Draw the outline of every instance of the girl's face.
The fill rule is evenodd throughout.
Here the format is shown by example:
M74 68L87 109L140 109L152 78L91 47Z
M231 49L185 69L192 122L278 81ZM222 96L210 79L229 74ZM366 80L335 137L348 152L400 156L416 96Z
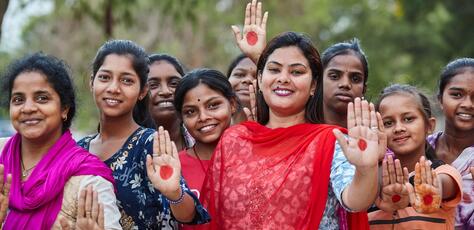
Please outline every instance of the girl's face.
M151 115L155 121L165 118L173 118L177 115L174 106L174 95L176 88L182 77L178 72L173 65L166 61L158 61L151 64L147 82L149 88L150 94L149 106Z
M442 94L442 97L440 101L442 109L446 119L446 129L450 128L454 130L463 131L463 132L467 131L474 132L474 69L470 71L466 71L453 77L446 86Z
M229 77L229 81L231 84L233 89L242 103L245 105L250 105L250 100L249 85L253 83L251 82L256 79L256 65L248 58L243 58L238 64L232 71Z
M364 92L364 69L362 64L358 57L352 54L347 54L345 55L337 55L330 60L323 73L323 100L325 107L336 112L346 113L347 109L347 105L349 102L353 102L354 98L363 96Z
M182 108L182 117L184 125L193 137L198 141L202 143L217 143L223 132L230 126L232 115L236 110L236 104L234 101L230 101L219 92L210 88L205 84L201 83L187 92L185 95Z
M382 117L383 123L387 137L387 145L395 154L400 155L419 153L424 152L425 148L426 136L434 130L435 126L435 120L433 117L426 120L424 115L421 110L421 106L413 96L405 93L398 93L386 97L380 102L379 111Z
M63 120L66 119L69 108L62 109L60 97L47 80L43 74L36 72L24 72L17 76L14 81L11 95L11 99L9 108L11 121L13 126L20 134L24 138L30 140L45 141L58 139L62 133L62 128Z
M139 99L143 99L146 95L147 91L146 87L140 92L140 79L133 67L131 57L125 55L109 54L105 58L103 63L91 81L90 85L94 98L96 104L103 116L109 117L132 116L132 112L135 105Z
M291 116L305 111L305 106L311 94L314 94L316 85L312 78L312 72L307 59L299 48L295 46L277 48L268 58L262 74L259 78L259 85L266 103L268 104L271 113L275 113L281 116Z

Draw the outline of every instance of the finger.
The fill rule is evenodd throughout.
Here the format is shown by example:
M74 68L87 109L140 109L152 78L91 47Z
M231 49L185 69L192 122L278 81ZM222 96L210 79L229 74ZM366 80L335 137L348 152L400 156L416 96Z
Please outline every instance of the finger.
M362 126L366 126L371 127L370 124L370 116L369 105L367 101L366 100L362 100L361 103L361 108L362 116L361 123L362 121Z
M249 90L250 104L251 108L250 109L252 113L253 119L256 120L256 92L255 88L257 83L256 84L256 80L252 80L253 84L251 85L249 85Z
M166 153L166 142L165 138L164 129L161 125L159 128L158 134L159 138L159 154L161 155Z
M234 34L235 39L237 44L242 40L242 37L240 29L238 26L232 25L231 28Z
M341 131L337 129L333 129L333 132L337 140L337 141L341 147L344 153L348 152L347 151L348 145L348 141L347 141L345 136L343 135Z
M166 129L164 132L165 140L165 144L166 150L165 148L166 152L164 153L171 155L173 155L172 150L172 146L171 144L172 142L170 138L169 132Z
M421 173L420 164L417 162L415 166L415 176L414 180L415 186L418 185L420 185L422 182L421 177Z
M87 188L86 192L85 203L85 210L86 218L90 218L91 217L92 207L92 197L93 199L92 192L92 187L90 184Z
M2 164L0 164L0 193L3 192L4 182L4 165Z
M440 188L439 185L439 181L438 177L437 172L436 173L433 169L431 172L432 174L433 182L433 186L436 188ZM440 194L442 194L441 192Z
M355 127L356 123L354 109L354 103L350 102L349 102L347 106L347 125L348 125L347 129L351 129L351 128Z
M388 156L388 169L390 181L390 184L392 184L396 183L396 177L394 163L393 158L390 154L390 156Z
M404 182L403 175L403 171L401 165L400 160L396 159L395 162L395 169L397 181L396 182L400 184L403 184Z
M146 167L148 176L153 175L156 171L155 167L154 166L153 161L150 155L147 154L146 159Z
M179 156L177 148L175 143L173 142L171 142L171 149L172 153L171 151L172 154L170 155L174 156L172 157L178 160L179 162Z
M470 171L472 176L473 181L474 179L474 167L470 167Z
M354 106L355 120L355 125L357 126L361 126L362 124L362 113L361 100L360 98L356 98L354 102Z
M420 159L419 165L421 178L421 182L422 184L426 184L427 182L427 177L425 163L425 159L423 155Z
M379 131L384 132L384 127L382 117L380 113L378 112L376 112L377 120L378 127Z
M377 129L378 129L378 121L376 113L374 104L370 102L369 107L370 120L369 123L370 121L369 127L377 127ZM374 131L378 131L378 130L374 130Z
M98 193L95 191L93 191L92 196L92 205L91 216L93 221L97 221L98 215L99 215L98 198Z
M251 25L255 25L256 23L256 17L255 19L256 12L256 8L257 2L256 0L252 0L250 12L250 23Z
M260 2L257 3L256 16L256 25L259 26L261 25L262 15L262 3Z
M409 183L409 173L407 168L405 167L403 168L404 178L404 184Z
M153 154L156 155L154 154L158 155L160 154L159 149L159 138L157 130L154 134L153 139Z
M249 111L251 110L246 107L244 107L243 110L246 116L248 122L249 121L254 121L254 119L252 113Z
M104 212L104 208L103 204L99 204L99 210L98 221L97 221L100 228L101 229L105 229Z
M60 223L61 229L64 230L70 230L71 228L68 220L64 217L60 217L59 221Z
M410 203L412 207L414 207L416 200L415 192L413 186L409 183L407 183L405 184L408 192L409 200Z
M251 21L250 16L251 12L250 11L251 3L248 3L246 6L245 14L244 25L244 26L246 25L250 25L250 19Z
M12 180L12 176L13 175L9 174L7 176L7 182L5 184L3 192L6 197L9 198L9 196ZM2 177L3 179L3 176Z
M433 183L433 179L431 171L432 171L431 169L431 165L430 161L425 161L425 165L426 179L426 183L430 185L434 184Z
M383 160L382 165L382 183L383 187L384 187L390 184L389 174L388 169L388 164L387 160Z
M268 16L268 12L265 12L262 20L261 27L264 32L266 32L266 27Z
M86 189L82 189L80 192L78 203L78 217L82 218L85 217L85 201L86 193Z

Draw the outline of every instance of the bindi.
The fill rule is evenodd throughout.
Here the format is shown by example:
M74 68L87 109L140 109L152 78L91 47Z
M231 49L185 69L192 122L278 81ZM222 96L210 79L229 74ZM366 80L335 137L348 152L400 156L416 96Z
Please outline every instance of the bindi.
M359 139L358 142L358 146L361 151L364 151L367 147L367 142L363 139Z
M161 166L160 167L160 175L162 179L166 180L170 178L173 173L173 168L168 165L163 165Z
M201 101L198 97L197 101L200 102Z
M247 43L252 46L256 44L258 40L258 36L257 35L254 31L251 31L246 34Z

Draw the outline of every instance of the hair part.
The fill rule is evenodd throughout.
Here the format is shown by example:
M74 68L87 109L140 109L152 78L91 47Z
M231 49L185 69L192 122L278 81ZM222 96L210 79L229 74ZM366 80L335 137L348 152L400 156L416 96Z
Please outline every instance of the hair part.
M312 83L318 85L316 86L322 85L322 76L323 70L319 53L317 49L313 45L310 38L302 34L294 32L286 32L277 36L270 41L262 53L257 64L257 75L261 77L269 56L278 48L290 47L294 46L300 49L302 53L308 61L312 74ZM310 123L322 123L322 121L318 118L321 117L322 110L318 110L316 106L316 97L311 95L305 106L305 120ZM269 107L264 98L260 90L257 90L257 121L261 124L266 124L269 120Z
M165 61L173 66L178 73L182 76L184 76L186 71L184 67L178 59L173 56L166 54L162 53L164 54L151 54L149 57L150 66L156 62L163 61Z
M70 128L71 124L76 112L76 96L71 72L69 66L64 61L53 56L45 54L41 52L37 52L23 57L14 61L8 66L6 71L3 76L3 85L2 83L3 94L8 94L2 98L8 99L2 102L6 108L7 108L11 99L11 95L15 79L23 73L36 72L44 76L46 80L59 96L62 109L68 109L67 117L62 124L62 132L63 132Z
M468 71L474 72L474 59L472 58L460 58L452 61L445 66L442 71L440 75L440 78L438 84L438 94L437 96L440 101L442 98L443 93L447 84L451 81L451 79L457 75L464 73Z
M230 78L233 70L237 67L240 62L246 58L248 58L245 54L241 54L239 55L233 59L231 63L228 68L227 73L227 78Z

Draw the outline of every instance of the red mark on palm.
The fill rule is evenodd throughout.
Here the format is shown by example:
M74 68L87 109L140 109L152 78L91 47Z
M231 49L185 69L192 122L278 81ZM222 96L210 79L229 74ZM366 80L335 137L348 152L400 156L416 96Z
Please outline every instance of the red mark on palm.
M392 202L395 203L399 202L401 199L402 198L398 195L393 195L392 198Z
M160 175L162 179L166 180L170 178L173 173L173 168L168 165L162 165L164 166L160 166Z
M363 139L359 139L358 142L358 146L360 150L364 151L367 147L367 142Z
M257 35L254 31L251 31L246 34L247 43L252 46L256 44L258 40L258 36Z
M426 195L424 195L423 198L423 203L426 205L431 205L431 204L433 201L433 196L430 194Z

